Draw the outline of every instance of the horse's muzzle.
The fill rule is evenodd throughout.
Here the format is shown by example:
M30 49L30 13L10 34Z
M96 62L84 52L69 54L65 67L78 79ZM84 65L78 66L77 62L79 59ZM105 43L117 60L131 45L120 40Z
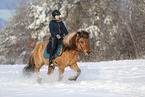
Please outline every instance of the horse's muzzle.
M85 52L88 54L90 54L90 51Z
M85 55L89 55L90 53L90 51L87 51L86 50Z

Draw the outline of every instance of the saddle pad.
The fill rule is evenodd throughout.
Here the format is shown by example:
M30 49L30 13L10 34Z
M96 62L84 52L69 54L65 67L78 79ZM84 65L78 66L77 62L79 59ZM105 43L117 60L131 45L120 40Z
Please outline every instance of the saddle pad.
M50 53L50 49L51 49L51 43L48 44L45 49L45 51L44 51L44 56L45 58L50 58L50 54L49 53ZM59 44L57 51L55 52L55 54L54 54L54 58L56 58L59 54L62 47L62 44ZM48 48L48 51L47 51ZM47 53L48 52L48 53Z

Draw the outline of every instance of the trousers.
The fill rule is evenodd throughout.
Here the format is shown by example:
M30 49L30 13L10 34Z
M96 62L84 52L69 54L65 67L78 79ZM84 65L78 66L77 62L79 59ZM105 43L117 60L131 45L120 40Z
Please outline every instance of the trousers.
M50 51L50 56L49 63L49 67L52 63L52 61L54 57L54 55L57 50L59 44L61 43L62 39L58 39L55 37L56 38L52 38L52 49Z

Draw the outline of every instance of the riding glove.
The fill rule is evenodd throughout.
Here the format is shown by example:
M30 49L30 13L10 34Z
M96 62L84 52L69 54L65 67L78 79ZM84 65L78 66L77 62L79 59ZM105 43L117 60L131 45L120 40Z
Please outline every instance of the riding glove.
M62 37L58 34L56 35L57 39L60 39Z

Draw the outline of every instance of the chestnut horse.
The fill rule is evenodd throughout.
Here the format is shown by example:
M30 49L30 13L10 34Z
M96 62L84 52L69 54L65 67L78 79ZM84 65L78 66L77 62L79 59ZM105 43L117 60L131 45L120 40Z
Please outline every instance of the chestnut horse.
M78 56L78 51L80 51L85 54L89 54L90 53L90 49L88 45L88 43L89 33L85 31L82 31L78 32L70 33L69 35L65 36L62 43L63 43L63 45L60 52L60 56L56 57L53 61L52 64L53 62L54 67L49 67L49 59L44 57L44 52L46 47L48 43L49 42L43 42L36 45L29 58L29 62L27 66L25 66L23 71L24 71L25 74L31 74L28 72L33 72L35 71L37 75L37 81L40 81L40 83L42 79L39 73L40 68L45 64L48 66L48 73L49 75L52 74L55 66L58 66L59 73L59 77L58 80L61 80L63 78L63 74L66 67L68 66L73 70L77 72L76 75L70 78L69 79L69 80L73 80L75 81L78 77L80 75L81 71L77 64Z

